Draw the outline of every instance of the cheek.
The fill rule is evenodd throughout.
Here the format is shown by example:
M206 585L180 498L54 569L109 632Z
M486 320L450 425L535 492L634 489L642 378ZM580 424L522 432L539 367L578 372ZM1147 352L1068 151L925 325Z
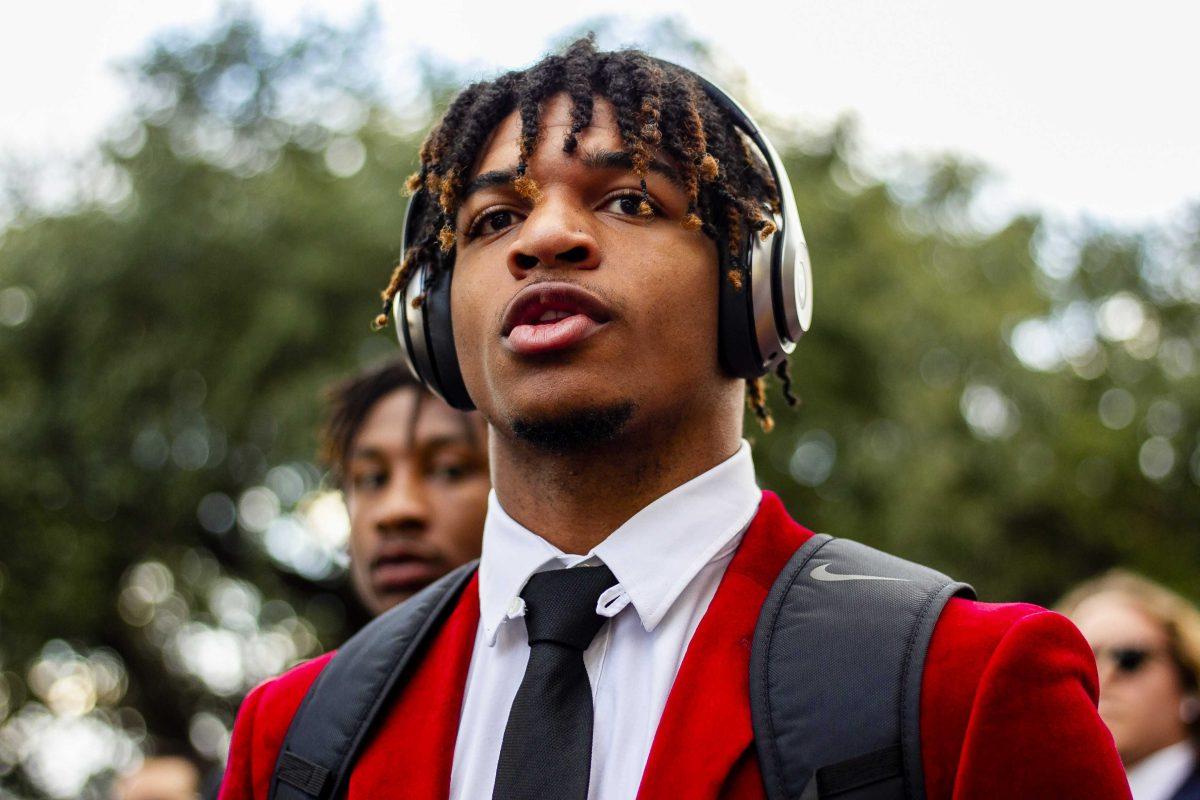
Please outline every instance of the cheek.
M1156 665L1155 669L1145 673L1138 686L1138 694L1162 708L1170 707L1177 709L1182 699L1182 691L1178 681L1172 670L1164 665Z
M1102 702L1109 716L1115 716L1114 724L1130 727L1135 730L1160 727L1164 720L1171 720L1177 715L1181 696L1171 675L1156 670L1134 676L1130 680L1112 682L1102 694Z
M497 319L502 309L495 305L503 295L501 284L489 285L486 281L487 271L472 269L468 263L457 268L451 290L451 302L454 339L461 372L469 390L477 386L482 371L486 345L492 320Z
M662 344L654 348L645 348L651 353L661 353L663 359L675 362L686 359L687 365L699 371L716 364L717 320L718 310L716 264L699 247L663 251L646 279L635 290L643 296L635 301L641 317L638 321L638 328L645 332L647 340Z
M359 502L351 502L347 504L350 522L350 529L348 541L348 547L353 558L369 551L373 544L374 538L370 515L370 504Z
M438 503L445 511L438 528L443 545L446 549L470 557L478 556L491 481L485 478L479 478L448 489Z

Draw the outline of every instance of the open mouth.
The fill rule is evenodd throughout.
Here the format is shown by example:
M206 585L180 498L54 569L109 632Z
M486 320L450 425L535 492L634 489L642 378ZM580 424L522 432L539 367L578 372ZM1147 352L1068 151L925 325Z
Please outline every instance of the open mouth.
M504 317L501 333L507 347L519 355L531 355L561 350L571 347L588 338L602 328L612 318L608 308L593 294L573 284L562 282L541 282L525 288L513 298Z

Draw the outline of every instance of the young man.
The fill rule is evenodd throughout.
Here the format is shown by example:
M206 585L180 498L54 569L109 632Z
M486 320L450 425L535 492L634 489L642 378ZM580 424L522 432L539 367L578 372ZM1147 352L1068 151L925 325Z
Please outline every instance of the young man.
M350 576L357 595L371 615L381 614L458 566L478 557L490 483L487 469L486 425L479 413L463 413L452 408L419 385L402 363L388 363L342 382L329 391L329 417L322 438L322 457L345 498L350 521Z
M767 794L752 728L749 678L751 646L763 601L788 559L812 534L790 519L775 496L759 492L743 430L743 396L765 421L761 383L734 378L718 345L721 293L751 291L745 265L722 256L729 243L772 232L781 197L766 169L735 131L731 118L686 71L631 51L598 54L586 39L530 68L466 88L424 145L408 251L387 292L419 308L446 298L405 291L416 269L449 275L455 356L467 394L489 422L493 481L480 567L376 725L349 778L346 795L357 798L762 798ZM940 615L922 675L919 735L927 798L1128 798L1112 741L1095 712L1096 674L1086 643L1064 618L1028 605L989 605L953 598ZM282 741L305 693L330 662L323 656L254 691L241 708L233 739L224 797L267 798ZM319 773L300 770L284 788L323 783ZM404 321L405 338L421 332Z

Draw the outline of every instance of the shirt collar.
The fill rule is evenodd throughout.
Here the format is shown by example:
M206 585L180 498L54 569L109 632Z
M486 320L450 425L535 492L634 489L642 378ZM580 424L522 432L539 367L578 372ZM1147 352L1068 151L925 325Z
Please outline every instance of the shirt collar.
M1130 784L1133 796L1139 800L1167 800L1175 793L1190 775L1195 766L1197 756L1192 741L1188 739L1162 749L1147 757L1130 769L1127 776Z
M704 566L721 555L748 526L761 500L748 444L744 440L733 456L648 504L585 556L568 555L512 519L502 508L494 492L490 494L484 532L479 575L481 614L486 642L494 644L498 630L505 620L520 613L519 594L531 575L550 566L571 566L596 557L612 570L648 633L654 630L689 583Z

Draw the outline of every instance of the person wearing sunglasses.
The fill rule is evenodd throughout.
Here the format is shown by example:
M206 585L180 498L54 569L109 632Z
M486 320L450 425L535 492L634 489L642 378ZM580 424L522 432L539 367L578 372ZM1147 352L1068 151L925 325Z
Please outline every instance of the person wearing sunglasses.
M1127 772L1134 800L1200 800L1200 610L1180 595L1141 576L1116 569L1075 588L1060 603L1059 610L1074 621L1096 654L1100 685L1099 714L1110 729Z

